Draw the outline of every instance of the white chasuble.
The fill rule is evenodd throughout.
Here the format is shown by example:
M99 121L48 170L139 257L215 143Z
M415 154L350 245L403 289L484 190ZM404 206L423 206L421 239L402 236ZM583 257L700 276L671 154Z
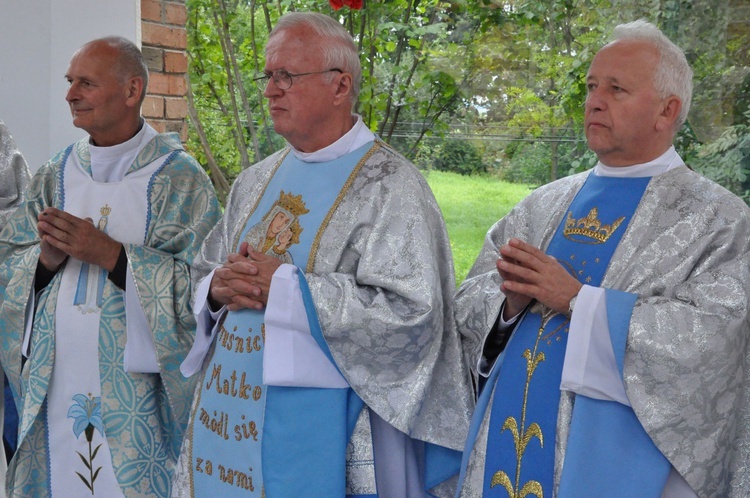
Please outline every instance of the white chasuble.
M55 354L55 360L47 398L47 424L50 452L50 487L52 496L97 496L110 498L123 495L116 477L104 428L101 406L100 361L103 369L111 359L100 357L99 332L107 271L70 257L64 267L56 309ZM144 244L149 215L147 197L151 178L168 156L163 157L115 182L107 183L95 182L79 164L75 154L71 154L64 168L61 184L64 210L78 217L88 219L115 240L125 243ZM117 386L106 386L107 390L117 390Z

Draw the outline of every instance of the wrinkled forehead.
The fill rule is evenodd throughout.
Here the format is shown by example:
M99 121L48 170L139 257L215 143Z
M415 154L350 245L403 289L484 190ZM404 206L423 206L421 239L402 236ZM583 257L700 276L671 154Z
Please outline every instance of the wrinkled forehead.
M120 67L120 61L119 54L116 49L100 42L95 42L83 46L76 51L71 58L66 75L88 77L110 75L116 75Z
M587 77L596 76L600 72L640 73L655 71L659 58L659 52L654 44L646 40L626 39L612 41L600 49L594 57L587 73Z
M266 61L266 66L282 66L286 67L288 61L299 62L306 61L316 63L321 56L321 37L310 28L300 27L291 27L277 32L268 40L265 51Z

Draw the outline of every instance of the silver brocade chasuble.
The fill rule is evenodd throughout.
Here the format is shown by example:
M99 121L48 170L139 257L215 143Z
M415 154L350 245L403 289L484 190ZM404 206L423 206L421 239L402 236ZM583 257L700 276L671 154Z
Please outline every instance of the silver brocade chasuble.
M747 447L750 432L743 391L747 392L747 375L743 376L746 353L748 294L750 287L750 271L747 264L750 245L750 218L747 205L722 188L683 165L653 178L602 281L602 287L641 295L631 317L623 374L628 398L649 436L699 496L748 497L750 478ZM488 297L488 288L497 288L497 247L512 236L544 248L567 212L567 208L590 172L585 172L538 188L488 231L485 246L456 297L458 322L464 324L463 333L476 339L494 323L503 298L501 292ZM481 496L490 416L475 421L480 426L472 449L468 450L461 498ZM565 462L572 409L571 394L561 396L557 427L558 443L555 448L555 472L557 485ZM467 342L466 347L476 358L481 341Z
M264 312L246 309L235 312L228 312L218 324L219 330L207 358L208 365L200 382L187 436L190 440L190 494L195 497L212 496L264 496L263 479L263 437L264 417L276 415L266 413L265 400L266 388L263 379ZM258 201L253 207L235 244L237 251L241 242L246 242L259 251L304 269L310 256L317 248L319 234L325 229L330 216L363 162L362 157L373 148L371 142L349 154L332 161L321 163L305 163L290 154L283 158ZM304 414L282 414L288 417L304 416Z

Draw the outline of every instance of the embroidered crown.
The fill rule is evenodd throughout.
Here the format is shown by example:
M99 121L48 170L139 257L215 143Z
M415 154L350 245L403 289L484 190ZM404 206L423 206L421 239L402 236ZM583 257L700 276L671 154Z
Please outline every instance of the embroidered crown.
M568 213L563 233L565 237L571 240L577 240L575 236L579 236L591 239L593 243L602 243L606 242L624 220L624 216L617 219L610 225L602 224L598 218L598 209L594 206L586 217L578 219L573 218L572 211Z
M111 213L112 209L108 204L106 204L100 209L100 213L101 215L106 217L107 216Z
M295 196L290 193L287 194L282 190L278 201L279 205L290 212L296 216L300 216L301 215L310 212L306 207L301 195Z

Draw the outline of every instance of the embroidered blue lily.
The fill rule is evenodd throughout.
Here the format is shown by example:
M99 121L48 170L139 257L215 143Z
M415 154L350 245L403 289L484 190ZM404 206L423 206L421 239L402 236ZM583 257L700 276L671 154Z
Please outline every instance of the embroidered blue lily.
M75 472L94 495L94 482L102 468L101 466L94 470L93 467L93 461L102 445L100 444L92 449L92 444L94 433L94 429L98 430L101 436L104 437L103 423L101 413L101 398L78 394L73 397L74 403L69 409L67 417L74 419L73 428L73 432L78 439L83 431L88 443L88 460L81 452L76 451L84 464L89 471L89 475L88 479L78 472Z
M91 397L81 394L76 394L73 398L76 404L72 405L68 412L67 417L75 419L73 429L76 438L80 437L80 434L91 425L91 431L93 437L93 429L96 428L103 437L104 433L103 424L101 413L101 397ZM91 437L87 434L87 440L91 442Z

